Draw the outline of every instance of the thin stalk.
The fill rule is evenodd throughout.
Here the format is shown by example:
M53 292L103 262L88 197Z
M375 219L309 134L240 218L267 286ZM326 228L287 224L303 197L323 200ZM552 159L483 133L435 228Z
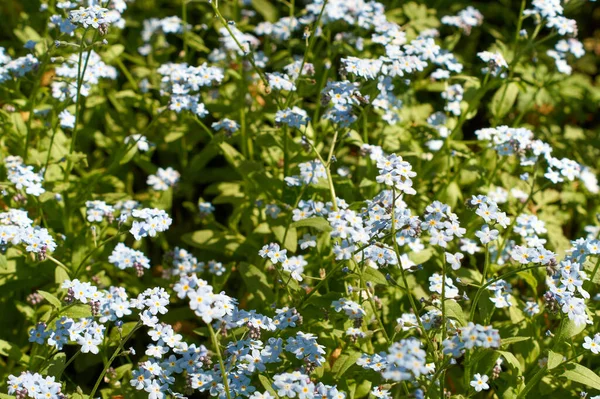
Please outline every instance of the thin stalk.
M231 399L231 396L229 388L228 377L224 364L219 344L218 339L212 326L209 322L207 325L210 333L212 342L218 358L222 378L227 399Z
M332 207L334 211L338 212L337 199L330 170L331 158L332 160L335 145L337 140L338 135L338 131L336 130L333 138L327 161L325 161L316 148L310 141L307 141L313 150L319 160L323 165L326 171L328 182L329 189L332 203Z
M363 271L357 263L353 262L359 274L361 285L365 291L367 295L368 301L372 308L373 312L382 331L385 339L388 346L393 342L391 341L380 316L375 303L369 290L366 285L365 280L363 276Z
M127 232L119 232L116 234L106 239L101 242L87 254L86 255L82 260L76 269L75 268L74 278L77 278L82 270L83 267L86 261L95 253L105 245L109 242L120 236L121 234L125 234Z
M263 71L258 68L255 62L254 58L251 54L251 49L246 50L233 33L229 26L227 20L223 17L218 8L218 0L215 0L210 2L212 6L213 10L227 31L238 47L244 54L249 53L248 59L254 69L259 76L265 86L265 87L269 87L268 78L267 80L266 76Z
M482 274L482 278L480 284L480 288L478 288L471 310L470 315L470 321L474 321L475 309L483 288L487 286L485 284L488 271L490 263L490 257L489 244L485 244L485 259L484 268Z
M184 62L186 62L188 54L188 50L187 25L187 0L182 0L182 14L183 36L183 58Z
M28 113L29 114L27 122L27 130L25 147L23 157L23 162L25 163L27 162L29 146L30 144L32 132L31 124L34 117L35 99L37 95L40 85L41 79L41 75L40 75L43 70L43 65L41 65L39 74L35 78L34 85L32 91L30 95Z
M400 253L396 237L395 218L396 220L395 212L396 190L394 186L392 189L392 202L391 206L392 210L391 224L393 248L397 259L397 263L401 271L401 275L403 282L412 310L416 317L417 322L421 331L427 342L430 353L434 353L435 352L433 343L430 338L425 328L419 315L419 312L408 284L406 276L406 272L402 266L400 258Z
M137 92L138 90L138 85L137 83L129 71L120 58L121 57L116 57L115 61L117 65L121 70L132 87L133 90Z
M318 292L319 288L327 282L330 276L334 275L336 271L340 269L346 262L340 261L342 262L337 263L333 269L321 280L319 282L309 293L304 296L295 308L300 310L302 306L314 293ZM372 244L369 243L355 250L352 254L353 255L363 250ZM380 239L383 240L392 235L387 235L383 237Z
M318 16L313 26L314 27L314 31L311 36L307 41L305 48L305 50L300 67L298 75L295 82L296 87L298 87L300 81L303 73L303 69L310 54L316 40L316 33L328 2L328 0L324 0L322 7ZM298 88L295 92L293 91L289 93L284 104L288 105L296 92L298 92ZM290 17L294 16L292 11Z
M327 175L333 210L337 212L338 210L337 202L337 198L334 186L330 169L331 162L338 135L338 131L336 128L328 156L327 163L325 166Z
M52 135L51 136L50 142L47 155L43 172L42 181L44 178L48 168L51 156L51 152L55 138L58 128L58 124L59 122L57 121L54 126Z
M490 285L500 280L511 276L519 272L546 267L546 265L537 265L533 266L530 266L523 268L510 271L490 280L481 286L476 293L471 310L469 320L473 320L475 309L480 297L482 292L486 288Z
M596 263L590 278L590 282L593 283L594 278L597 273L600 266L600 256L598 256L598 259Z
M79 116L81 99L81 90L85 73L91 52L91 49L88 53L84 67L82 64L85 38L89 29L86 29L82 35L78 59L78 67L76 85L76 91L75 104L76 108L75 113L75 119L69 153L70 155L74 152L78 131ZM67 181L72 168L73 161L69 158L65 174L65 181ZM98 33L96 32L92 41L92 45Z
M214 137L214 135L208 127L200 120L198 116L195 116L193 119L209 136L211 139L211 141Z
M140 320L136 325L125 338L121 341L111 357L108 361L104 366L103 370L97 380L88 398L93 398L100 384L112 363L121 352L125 344L142 325Z
M50 255L48 255L47 253L46 258L54 263L63 269L70 275L70 269L65 265L61 262L56 259Z

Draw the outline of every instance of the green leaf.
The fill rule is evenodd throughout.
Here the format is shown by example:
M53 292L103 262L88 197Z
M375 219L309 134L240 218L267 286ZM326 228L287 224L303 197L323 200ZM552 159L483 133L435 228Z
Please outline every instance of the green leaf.
M561 342L581 333L585 328L587 324L583 323L577 327L573 321L569 319L565 319L561 324L559 332L556 334L559 335L555 338L555 342Z
M238 249L243 241L243 237L239 235L228 234L223 232L218 232L211 230L199 230L192 233L189 233L182 236L182 240L189 245L202 249L214 251L225 255L230 256Z
M511 344L524 341L529 340L532 338L530 337L512 337L508 338L502 338L501 341L501 346L507 346Z
M332 229L328 221L322 217L312 217L305 219L299 220L291 224L292 227L311 227L316 229L320 231L331 231Z
M248 289L248 291L257 296L268 303L272 303L274 296L271 287L271 285L268 281L267 277L262 270L255 266L246 262L242 262L239 266L240 273Z
M432 248L428 248L418 252L413 252L409 253L409 257L415 264L419 265L423 264L429 260L433 255L433 250Z
M60 309L62 305L60 300L57 297L50 293L45 291L40 290L36 291L45 298L49 303L55 307L55 308Z
M109 64L110 64L115 60L122 54L125 49L124 45L120 44L114 44L110 46L109 45L107 51L103 53L103 57L105 62Z
M513 353L505 351L497 351L498 353L506 359L509 364L519 371L520 375L523 371L523 367L519 361L514 355Z
M531 287L535 294L535 292L537 292L538 281L537 280L530 270L526 271L518 272L517 275L525 280L530 287Z
M492 98L490 105L490 111L496 118L500 118L506 115L510 111L514 104L517 98L519 92L519 88L518 83L512 82L510 83L504 83L496 92Z
M271 22L275 22L278 18L278 14L277 9L270 1L264 0L252 0L252 4L256 11L260 13L266 21Z
M19 362L24 361L25 362L29 360L29 356L22 353L18 346L7 341L0 339L0 355Z
M119 333L119 329L116 327L112 328L109 335L109 340L115 343L116 343L120 342L122 338L126 337L135 327L137 324L137 322L127 322L122 325L120 335Z
M59 379L66 363L66 354L61 352L54 356L47 366L42 370L42 375L48 375L53 376Z
M284 226L273 226L272 230L275 236L285 249L287 249L293 253L296 252L298 239L297 238L297 232L295 227L290 226L288 229ZM285 237L285 242L283 241Z
M550 350L548 354L547 368L550 370L555 368L563 362L564 358L565 357L561 354L557 353Z
M119 162L120 165L123 165L127 163L138 153L138 149L137 145L134 145L122 156Z
M364 272L363 273L363 277L366 281L370 281L375 283L377 284L385 285L389 284L384 274L377 270L371 267L366 267Z
M77 304L62 310L59 316L64 316L75 319L91 317L91 310L89 305Z
M452 300L445 300L445 310L447 316L457 320L462 326L466 326L468 323L464 313L463 309L456 301Z
M187 38L188 40L187 42L190 47L191 48L196 50L197 51L206 52L206 53L210 52L210 48L209 50L204 44L204 42L202 38L192 32L186 30L184 34Z
M358 359L362 356L360 352L352 352L346 353L341 354L332 367L332 371L335 375L335 379L340 379L343 375L351 366L355 364Z
M119 380L124 377L127 372L131 371L131 370L133 366L131 363L128 363L118 367L114 370L116 374L116 379Z
M171 132L164 136L164 140L166 144L167 143L173 142L179 139L185 135L185 132L179 131L175 131L177 132Z
M580 383L597 390L600 390L600 376L599 376L591 370L581 365L574 363L568 363L565 370L561 374L561 376L566 377L569 381Z
M56 284L62 285L62 283L66 280L70 279L70 277L66 271L61 267L56 267L55 272L55 280Z
M278 397L277 393L276 392L273 388L271 383L267 377L261 374L259 374L258 378L260 382L263 386L272 396L277 397Z
M11 119L14 129L14 130L18 135L20 137L26 137L27 133L27 128L25 123L20 113L12 113L11 115Z

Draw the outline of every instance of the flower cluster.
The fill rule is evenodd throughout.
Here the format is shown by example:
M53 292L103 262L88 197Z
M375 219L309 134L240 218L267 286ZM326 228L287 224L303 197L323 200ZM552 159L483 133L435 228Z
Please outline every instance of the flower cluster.
M232 134L239 130L240 126L236 121L228 119L229 118L225 118L217 122L215 122L210 126L216 131L225 130L227 133Z
M554 184L567 180L572 181L577 178L581 178L581 173L582 167L575 161L565 158L558 159L551 155L553 150L550 145L540 140L535 140L533 132L525 128L513 128L506 126L497 126L499 127L480 129L475 132L479 140L486 140L490 141L490 147L494 148L499 155L507 156L516 154L519 155L521 165L525 167L530 166L535 166L542 158L547 164L547 169L544 176ZM584 184L590 181L583 180Z
M201 88L214 86L220 84L224 78L222 69L204 64L196 67L185 64L165 63L156 70L162 76L160 90L161 95L169 97L169 109L178 113L184 110L190 111L194 114L201 118L207 117L208 113L204 104L201 99L199 92Z
M140 251L129 248L124 243L118 243L110 256L109 255L108 261L118 267L119 269L124 270L128 268L135 268L139 272L141 268L150 269L150 260Z
M37 399L41 398L56 399L62 399L66 397L61 391L61 384L56 381L55 377L49 376L44 377L38 373L24 372L18 376L10 375L8 381L8 393L11 395L18 395L16 397Z
M414 338L410 338L401 340L395 343L388 349L388 353L386 358L387 364L382 374L385 379L396 381L410 381L420 377L429 373L431 369L427 367L426 360L426 353L421 347L421 342Z
M7 169L7 177L10 182L14 184L17 189L24 189L26 193L35 196L39 196L46 191L42 186L44 172L43 170L37 173L33 172L33 166L24 165L21 157L17 156L7 156L4 162Z
M39 61L36 57L31 54L21 57L19 57L13 60L9 55L7 55L4 47L0 47L0 84L14 79L15 78L19 78L24 76L38 67Z
M478 53L478 56L480 59L488 64L488 68L484 68L483 73L490 73L494 76L497 76L506 69L509 67L505 60L503 56L498 52L493 53L488 51Z
M299 129L303 126L307 125L310 119L305 111L295 106L294 107L278 111L275 116L275 122L279 124L283 124L293 128Z
M412 167L408 162L404 161L402 157L395 154L392 154L377 160L377 167L379 170L379 174L376 179L377 182L394 188L402 193L415 195L416 193L413 187L413 183L411 178L415 177L416 173L412 171Z
M149 175L147 180L147 184L152 187L153 190L158 191L165 191L172 187L176 185L180 178L180 173L170 167L165 169L159 167L156 173L157 174Z
M484 326L470 322L467 326L459 328L458 327L456 335L450 337L443 341L444 353L452 356L456 358L461 357L465 350L476 348L498 348L500 345L500 336L498 331L490 326Z
M345 393L338 390L336 386L326 385L320 382L316 384L312 382L309 376L300 372L286 373L278 374L273 377L272 387L279 397L288 397L292 398L296 397L308 399L320 398L345 399L346 397ZM251 396L252 399L272 399L269 393L265 391L265 394Z
M325 166L323 164L320 160L313 160L315 161L310 161L299 164L300 174L299 176L289 176L285 178L286 183L290 186L299 186L303 184L307 185L312 184L316 184L322 179L326 179L327 177Z
M106 17L107 9L96 5L85 8L81 7L77 10L70 11L69 16L71 22L75 24L80 24L86 29L90 27L98 30L101 34L105 34L107 26L109 22Z
M554 355L566 360L559 371L569 370L577 358L577 375L593 374L592 354L600 354L600 335L590 328L597 322L600 240L598 201L596 110L600 92L594 83L592 40L581 34L565 0L533 0L516 9L497 3L480 11L463 1L444 9L448 2L382 2L367 0L309 0L296 7L235 0L235 6L184 1L178 16L165 13L164 0L126 12L128 0L59 0L40 3L39 15L17 13L5 23L20 43L0 50L0 148L7 181L0 184L0 286L7 294L0 301L8 313L0 320L24 324L26 339L17 327L0 333L1 352L11 358L0 372L15 399L65 399L75 386L79 396L171 398L198 396L226 399L306 399L468 397L489 390L489 397L545 390L534 377L519 389L522 371L549 366ZM501 334L534 339L539 350L523 355L521 345L501 345ZM565 371L560 379L560 392L574 393L580 380ZM73 373L95 363L102 364L96 380ZM519 18L502 25L503 16ZM579 12L592 5L578 2Z
M98 200L92 200L90 201L86 201L86 206L87 220L90 222L102 222L106 218L110 223L114 219L114 215L115 209L113 206L106 204L106 202Z
M356 82L344 81L337 81L328 83L321 93L321 103L326 104L331 103L331 107L325 113L324 118L336 123L341 127L347 127L357 120L357 116L353 113L353 106L356 106L369 99L362 96L358 89L360 85Z
M134 220L131 227L130 232L136 240L140 240L142 238L147 236L154 237L157 233L166 231L171 226L172 220L165 211L159 209L149 208L145 208L141 209L134 209L131 214L134 218L142 219L141 221L137 220Z
M366 313L359 304L350 300L343 298L339 298L341 299L337 301L333 301L331 306L333 306L336 312L344 312L348 318L353 319L360 319L366 315Z
M57 245L55 241L46 228L42 228L38 226L33 226L33 222L28 216L27 212L21 210L11 209L7 212L0 213L0 249L5 249L9 244L17 246L23 245L26 251L37 254L40 259L44 259L47 252L52 252L56 249Z
M139 53L145 56L149 55L152 51L152 46L151 41L153 36L160 32L166 34L179 34L183 33L184 29L183 21L178 16L169 16L171 17L159 18L151 18L143 21L143 28L141 34L142 39L145 44L137 49ZM184 28L188 29L192 26L188 25Z
M79 58L77 54L73 54L63 63L56 68L55 73L61 79L54 79L51 84L52 97L61 102L65 102L68 98L74 102L79 101L78 94L84 97L89 96L93 86L98 84L101 79L106 79L117 80L117 70L113 67L106 64L94 50L90 50L82 54L82 59L87 60L87 65L84 71L79 71L78 66ZM82 78L78 79L78 73L82 74Z
M465 9L460 11L456 16L444 16L441 20L442 23L447 25L459 27L464 33L468 35L471 31L473 27L480 26L483 22L484 17L478 10L471 6L470 6Z
M451 299L459 297L459 291L450 277L445 277L445 284L441 275L435 272L429 279L430 285L429 290L438 294L444 294L445 298L449 298Z
M426 211L423 222L421 224L421 230L430 232L430 244L437 245L445 249L451 241L456 237L463 237L467 230L460 226L460 222L457 215L451 211L451 207L438 201L435 201L426 207Z

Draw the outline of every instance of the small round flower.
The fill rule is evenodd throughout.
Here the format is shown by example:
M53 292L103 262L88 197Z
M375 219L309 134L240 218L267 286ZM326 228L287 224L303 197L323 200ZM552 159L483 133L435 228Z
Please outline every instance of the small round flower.
M478 373L476 374L475 374L473 379L470 383L470 385L474 388L476 392L480 392L483 390L488 390L489 386L487 382L489 378L486 374L482 375Z
M596 334L592 339L588 336L584 337L584 343L582 344L583 348L590 350L593 354L599 354L600 352L600 334Z

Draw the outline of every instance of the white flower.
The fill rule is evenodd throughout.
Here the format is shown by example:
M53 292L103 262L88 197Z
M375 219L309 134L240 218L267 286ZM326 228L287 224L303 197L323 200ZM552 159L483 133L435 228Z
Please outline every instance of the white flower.
M480 392L480 391L489 389L489 385L487 383L488 379L489 379L487 375L482 375L478 373L474 375L474 379L470 382L470 385L474 388L476 392Z

